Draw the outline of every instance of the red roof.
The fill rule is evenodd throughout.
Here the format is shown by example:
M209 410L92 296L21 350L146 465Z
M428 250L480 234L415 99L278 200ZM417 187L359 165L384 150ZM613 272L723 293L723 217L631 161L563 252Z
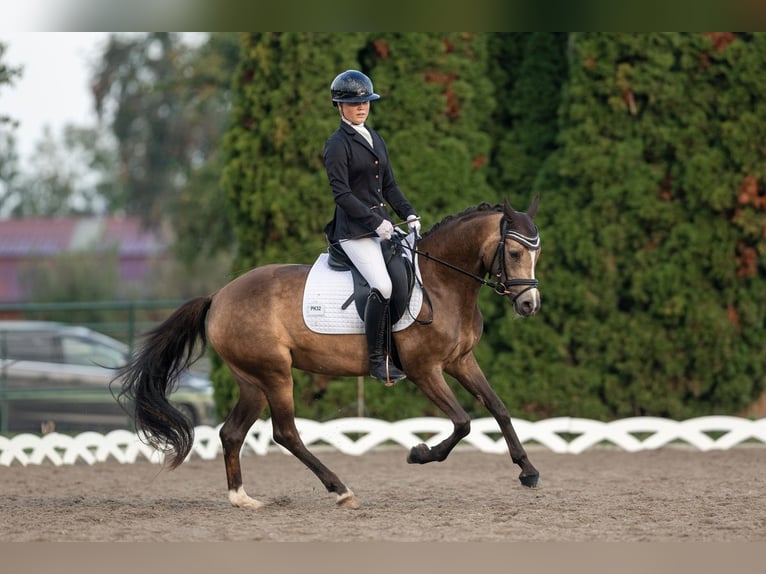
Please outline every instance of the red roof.
M100 218L35 218L0 220L0 302L15 302L25 300L18 284L17 265L24 261L52 257L62 252L87 251L116 248L120 262L120 278L129 281L140 281L149 268L149 261L166 253L168 245L158 234L143 228L139 219L124 217L104 217Z
M0 258L29 256L34 255L50 255L67 250L77 219L15 219L11 220L0 221Z
M0 258L26 256L50 256L64 251L87 250L118 246L119 252L126 255L150 255L164 251L167 245L154 233L143 228L138 218L112 217L99 218L36 218L0 220Z

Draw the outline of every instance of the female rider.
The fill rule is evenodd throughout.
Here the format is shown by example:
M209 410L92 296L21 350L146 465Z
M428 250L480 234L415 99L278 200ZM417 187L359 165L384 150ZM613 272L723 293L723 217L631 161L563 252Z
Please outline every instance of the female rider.
M340 126L328 139L324 148L324 163L335 203L334 218L324 227L328 240L342 249L369 284L370 290L364 317L371 376L390 384L407 376L391 362L386 348L389 300L392 292L392 285L381 250L381 241L390 239L394 230L392 219L386 207L386 202L402 220L406 219L410 230L419 233L420 223L417 214L398 186L391 168L385 143L375 131L365 126L372 101L381 97L373 91L371 79L357 70L348 70L336 76L331 85L331 98L340 115Z

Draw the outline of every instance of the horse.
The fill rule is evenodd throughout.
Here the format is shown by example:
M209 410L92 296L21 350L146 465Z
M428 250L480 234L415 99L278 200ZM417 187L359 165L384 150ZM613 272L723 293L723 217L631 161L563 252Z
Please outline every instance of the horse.
M296 264L266 264L247 271L210 295L192 298L173 311L168 318L147 333L137 351L115 376L120 386L118 400L129 409L142 439L166 454L165 462L171 471L185 460L194 444L192 423L167 399L181 373L210 345L230 370L239 388L239 398L219 430L227 480L229 501L233 507L256 509L263 504L245 493L239 456L245 437L268 403L275 442L289 451L315 474L340 507L357 508L361 505L353 492L304 445L295 423L292 368L321 375L342 377L368 375L369 369L364 334L316 334L303 323L301 297L311 265ZM541 308L535 269L541 250L538 230L533 221L540 197L535 195L526 212L514 211L506 197L501 205L480 204L455 215L449 215L422 235L416 246L423 288L427 289L429 305L422 305L416 322L393 335L400 364L411 381L453 424L452 434L436 445L417 444L408 452L407 463L420 464L445 460L460 440L469 434L471 420L444 379L444 372L452 376L482 404L497 421L513 462L520 467L520 485L536 489L541 479L518 438L506 406L491 387L472 353L484 329L478 302L479 287L487 285L512 302L516 316L531 317Z

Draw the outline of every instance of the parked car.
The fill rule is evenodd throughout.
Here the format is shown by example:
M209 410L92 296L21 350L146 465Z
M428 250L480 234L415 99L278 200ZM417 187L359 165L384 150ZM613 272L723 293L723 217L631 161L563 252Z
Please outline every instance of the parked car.
M0 433L35 432L39 433L54 430L61 432L103 431L133 428L132 421L115 399L109 386L116 373L115 368L125 364L129 356L128 345L89 328L53 322L33 321L0 321ZM201 373L185 370L180 378L178 387L170 399L190 420L194 425L215 424L215 413L211 381ZM119 382L114 385L114 393L119 392Z

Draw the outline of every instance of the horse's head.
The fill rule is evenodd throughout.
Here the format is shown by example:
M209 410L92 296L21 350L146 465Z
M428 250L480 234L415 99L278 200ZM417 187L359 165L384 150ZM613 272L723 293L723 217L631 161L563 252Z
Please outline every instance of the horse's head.
M540 254L540 241L538 230L533 221L540 197L535 196L526 213L514 211L506 198L502 207L483 203L454 216L448 216L425 233L418 254L428 260L436 262L447 270L440 273L460 273L484 285L492 286L498 294L509 296L518 315L525 317L534 315L540 309L540 296L534 270ZM447 276L435 281L454 283ZM476 260L477 250L480 256Z
M522 317L532 316L539 310L541 302L537 279L535 277L535 267L541 251L539 232L533 221L538 205L539 195L534 197L526 212L518 212L513 209L507 199L504 200L503 213L500 223L500 239L491 268L496 281L496 289L499 294L509 296L513 303L515 312Z

